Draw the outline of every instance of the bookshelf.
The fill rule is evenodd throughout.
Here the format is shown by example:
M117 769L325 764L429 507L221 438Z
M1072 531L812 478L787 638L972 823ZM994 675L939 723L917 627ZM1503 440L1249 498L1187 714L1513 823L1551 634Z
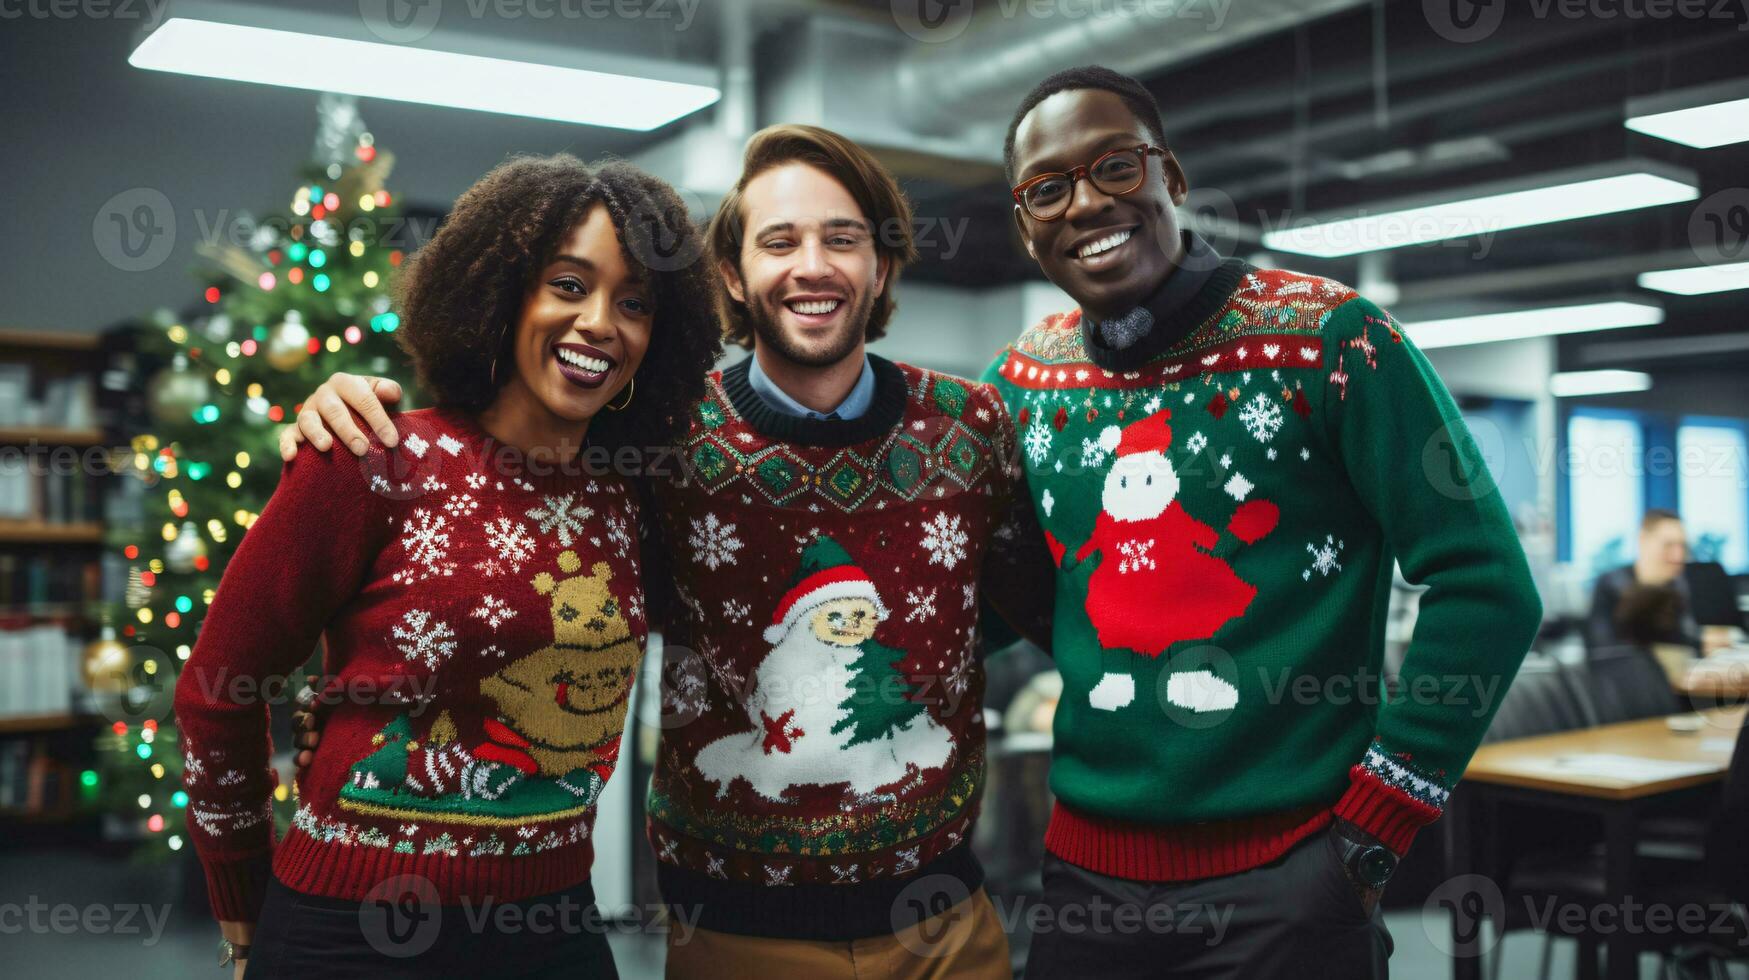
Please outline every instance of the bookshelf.
M56 823L78 814L80 772L89 764L101 720L86 714L79 669L80 651L97 634L92 612L102 600L104 587L105 497L110 482L99 463L109 442L99 401L108 354L99 336L0 328L0 826Z

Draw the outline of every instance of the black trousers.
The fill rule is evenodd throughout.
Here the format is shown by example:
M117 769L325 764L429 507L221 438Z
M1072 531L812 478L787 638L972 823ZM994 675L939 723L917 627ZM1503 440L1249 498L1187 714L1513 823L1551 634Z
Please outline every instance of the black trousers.
M1153 884L1098 875L1047 855L1043 869L1042 908L1028 918L1033 935L1026 973L1027 980L1163 978L1270 980L1385 980L1393 943L1377 909L1369 916L1345 873L1329 832L1318 832L1271 864L1236 874L1187 883Z
M275 879L269 884L246 971L246 980L316 980L372 980L453 978L582 978L586 980L616 980L618 976L589 882L545 896L513 902L475 901L466 905L439 905L421 901L413 894L359 902L309 895L291 890Z

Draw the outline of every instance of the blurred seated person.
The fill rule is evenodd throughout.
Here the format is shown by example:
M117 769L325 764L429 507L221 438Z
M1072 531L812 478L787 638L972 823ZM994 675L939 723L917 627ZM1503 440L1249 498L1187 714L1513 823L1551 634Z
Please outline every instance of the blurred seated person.
M1686 672L1696 659L1696 649L1681 630L1685 606L1683 594L1672 585L1642 585L1634 582L1621 593L1613 615L1614 632L1617 642L1629 644L1648 650L1673 679Z
M1596 582L1592 606L1587 625L1587 643L1593 649L1624 644L1672 643L1700 649L1700 630L1690 610L1688 586L1683 574L1688 558L1687 538L1681 518L1670 510L1652 509L1644 515L1638 538L1638 554L1633 564L1600 575ZM1622 633L1623 612L1644 639ZM1624 610L1624 599L1634 594L1633 606ZM1668 609L1674 601L1674 616Z

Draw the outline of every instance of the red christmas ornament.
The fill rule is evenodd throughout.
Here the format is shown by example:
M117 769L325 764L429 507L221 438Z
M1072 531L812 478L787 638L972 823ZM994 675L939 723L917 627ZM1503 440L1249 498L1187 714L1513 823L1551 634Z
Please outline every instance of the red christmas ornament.
M1207 411L1218 420L1223 417L1229 406L1228 402L1223 392L1217 391L1206 406Z
M1067 424L1068 415L1065 408L1060 405L1052 420L1052 424L1056 431L1061 432Z

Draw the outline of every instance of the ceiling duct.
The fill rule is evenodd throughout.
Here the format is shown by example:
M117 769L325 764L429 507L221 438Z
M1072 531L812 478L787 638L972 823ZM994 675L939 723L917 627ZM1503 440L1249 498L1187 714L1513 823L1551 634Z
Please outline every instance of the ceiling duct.
M1037 81L1058 70L1093 62L1133 76L1146 76L1161 69L1366 4L1370 0L1160 0L1148 3L1074 4L1005 0L977 6L981 11L954 36L935 43L919 42L900 64L896 78L901 117L919 133L952 134L969 120L1005 115ZM1039 7L1057 14L1039 17Z

